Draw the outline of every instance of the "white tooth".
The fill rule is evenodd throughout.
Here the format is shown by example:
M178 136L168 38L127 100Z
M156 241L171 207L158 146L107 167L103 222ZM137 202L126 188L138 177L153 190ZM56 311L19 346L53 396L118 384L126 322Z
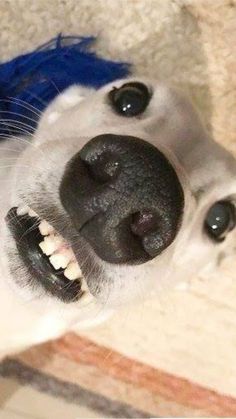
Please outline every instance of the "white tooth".
M55 269L59 269L61 266L61 260L60 255L54 255L49 258L49 259L51 263Z
M90 294L89 289L85 280L83 278L82 282L82 286L81 287L82 291L86 292L87 294L89 292Z
M64 272L64 275L70 280L74 280L81 277L82 275L82 273L79 267L77 262L71 262L67 267Z
M28 213L30 209L28 206L27 206L22 205L18 207L16 211L18 216L20 216L28 214Z
M48 256L53 254L63 243L63 239L58 236L46 236L43 241L39 243L39 245L42 251Z
M45 240L39 243L39 247L40 247L44 254L48 256L54 252L54 247L55 246L51 247L45 242Z
M52 255L49 259L54 268L57 269L61 268L65 269L73 257L73 253L69 250L66 250L61 253L55 254Z
M28 214L30 217L38 217L38 214L34 211L31 209L29 209Z
M58 255L52 255L49 259L54 268L57 269L61 268L61 257L58 253Z
M41 234L41 235L46 236L53 233L54 232L54 228L45 220L43 220L39 225L39 230Z

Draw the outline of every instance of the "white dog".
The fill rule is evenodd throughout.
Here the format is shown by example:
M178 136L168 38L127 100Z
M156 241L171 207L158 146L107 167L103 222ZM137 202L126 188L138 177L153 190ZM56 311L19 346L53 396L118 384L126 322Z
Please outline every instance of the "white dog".
M209 138L196 112L190 103L182 94L162 83L143 79L118 80L97 91L74 86L66 90L54 100L42 115L33 138L7 139L1 142L1 194L0 226L1 231L0 324L0 357L37 343L59 336L76 325L82 328L101 321L118 306L147 297L152 293L157 293L164 285L172 286L207 267L215 268L220 258L233 249L235 238L236 163L232 156Z

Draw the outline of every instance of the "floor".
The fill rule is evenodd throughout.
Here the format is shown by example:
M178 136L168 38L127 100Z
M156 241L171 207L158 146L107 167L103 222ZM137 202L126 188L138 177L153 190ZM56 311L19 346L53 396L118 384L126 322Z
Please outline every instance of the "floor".
M65 419L94 418L98 417L97 413L85 407L75 405L39 392L28 386L22 386L15 381L10 379L0 378L0 419L50 419L54 418L61 419L67 418Z

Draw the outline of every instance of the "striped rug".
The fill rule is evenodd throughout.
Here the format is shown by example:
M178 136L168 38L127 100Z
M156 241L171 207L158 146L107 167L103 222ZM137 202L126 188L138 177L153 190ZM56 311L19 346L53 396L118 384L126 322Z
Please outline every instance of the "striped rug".
M133 360L83 337L73 334L69 334L61 339L37 346L14 357L5 359L0 365L0 376L7 378L12 378L24 385L30 385L37 390L65 400L65 401L83 406L96 412L98 417L108 417L113 418L123 417L127 418L150 417L213 417L236 417L236 399L218 393L198 385L183 378L171 375L140 362Z

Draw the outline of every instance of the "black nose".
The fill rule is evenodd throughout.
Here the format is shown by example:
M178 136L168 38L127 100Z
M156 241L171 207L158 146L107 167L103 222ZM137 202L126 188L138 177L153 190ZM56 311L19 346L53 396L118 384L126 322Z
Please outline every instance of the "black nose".
M87 241L101 259L113 263L141 263L151 259L158 255L172 243L178 231L181 221L184 204L184 195L181 185L174 169L168 160L160 151L150 144L136 137L106 134L95 137L84 146L68 163L60 187L60 195L62 203L72 220L76 228Z

